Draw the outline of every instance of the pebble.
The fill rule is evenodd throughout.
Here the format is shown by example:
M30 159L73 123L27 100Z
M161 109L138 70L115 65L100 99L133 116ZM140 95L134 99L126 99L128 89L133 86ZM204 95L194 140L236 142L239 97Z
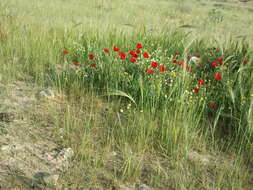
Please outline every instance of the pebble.
M55 95L53 91L49 89L45 89L36 94L36 98L39 100L44 99L51 99L55 97Z
M138 189L139 190L150 190L149 186L148 186L145 184L141 184Z

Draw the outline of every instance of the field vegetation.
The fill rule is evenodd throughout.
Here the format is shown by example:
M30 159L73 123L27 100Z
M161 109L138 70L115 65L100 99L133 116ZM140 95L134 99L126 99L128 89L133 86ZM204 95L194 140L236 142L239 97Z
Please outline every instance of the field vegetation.
M3 84L19 80L36 84L43 87L51 87L66 95L67 99L61 106L61 111L57 112L51 107L47 109L55 128L55 134L50 138L61 145L72 148L75 153L70 169L60 177L59 185L73 189L134 189L143 183L154 189L197 190L232 190L253 189L253 60L252 53L253 31L253 2L198 0L136 0L77 0L73 1L59 0L0 0L0 72ZM190 155L196 155L205 157L197 161ZM64 134L58 134L58 128L64 128Z

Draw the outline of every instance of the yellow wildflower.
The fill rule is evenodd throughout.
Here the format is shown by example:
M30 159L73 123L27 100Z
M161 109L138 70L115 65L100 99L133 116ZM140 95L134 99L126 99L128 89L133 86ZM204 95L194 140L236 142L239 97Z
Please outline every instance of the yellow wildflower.
M175 72L171 72L171 76L174 77L176 77L176 73Z

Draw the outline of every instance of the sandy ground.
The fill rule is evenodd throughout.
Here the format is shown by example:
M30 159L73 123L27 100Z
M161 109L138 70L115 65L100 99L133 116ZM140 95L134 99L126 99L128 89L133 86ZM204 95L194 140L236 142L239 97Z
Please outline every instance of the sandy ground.
M51 135L54 126L48 122L38 125L40 114L47 103L44 101L37 100L35 96L37 90L33 86L20 82L17 83L4 85L0 83L0 112L4 117L0 118L0 189L6 190L9 189L51 189L54 187L47 184L56 184L58 178L62 172L66 169L68 157L74 153L69 149L62 149L49 138Z

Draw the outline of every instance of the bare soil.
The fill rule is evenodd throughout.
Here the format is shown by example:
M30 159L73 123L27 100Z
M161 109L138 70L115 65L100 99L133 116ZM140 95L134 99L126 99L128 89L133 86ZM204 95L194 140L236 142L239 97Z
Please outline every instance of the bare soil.
M54 130L54 126L47 121L42 122L45 115L43 108L48 105L48 101L40 101L35 98L35 94L38 89L31 85L22 82L18 82L13 84L0 84L0 112L3 116L0 120L0 189L6 190L9 189L52 189L55 184L60 174L64 171L67 166L67 159L64 152L60 152L64 149L51 140L52 134Z

